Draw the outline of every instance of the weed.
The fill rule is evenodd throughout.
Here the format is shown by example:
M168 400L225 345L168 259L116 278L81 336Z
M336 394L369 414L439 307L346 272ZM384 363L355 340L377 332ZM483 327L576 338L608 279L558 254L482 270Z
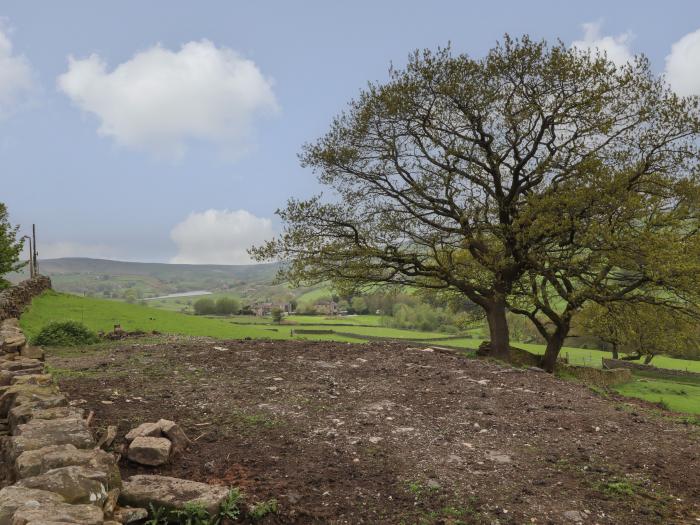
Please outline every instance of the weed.
M237 488L231 488L221 505L218 516L222 519L225 518L233 520L239 519L240 511L240 505L245 495Z
M182 525L211 525L213 522L208 511L199 503L193 502L187 502L182 510L173 511L172 516L178 519L178 523Z
M144 525L166 525L168 522L168 514L167 510L161 507L155 508L151 502L149 505L149 512L150 516Z
M597 485L597 490L610 497L619 498L633 496L635 493L635 486L626 480L609 480L611 481L604 482Z
M257 503L249 510L248 514L252 519L257 520L262 518L269 514L277 512L278 508L277 499L271 499L266 501Z

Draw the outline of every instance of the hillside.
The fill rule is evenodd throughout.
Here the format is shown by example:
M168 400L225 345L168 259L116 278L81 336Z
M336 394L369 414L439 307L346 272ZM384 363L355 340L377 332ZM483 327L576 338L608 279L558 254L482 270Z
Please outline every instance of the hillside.
M273 283L280 264L222 265L200 265L130 262L84 258L41 259L39 265L41 273L50 276L55 290L74 294L113 299L138 300L178 293L195 291L224 292L252 302L258 300L287 300L307 292L308 288L291 291L286 285ZM12 275L10 279L16 282L26 277L26 273Z

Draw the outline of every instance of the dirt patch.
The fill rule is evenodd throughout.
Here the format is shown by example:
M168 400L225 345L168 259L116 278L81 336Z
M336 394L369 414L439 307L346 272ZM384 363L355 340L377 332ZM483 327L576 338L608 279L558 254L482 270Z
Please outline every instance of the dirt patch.
M65 393L96 413L95 426L118 425L121 437L138 423L166 418L178 421L195 443L184 455L163 468L146 468L121 460L125 473L155 473L241 487L253 502L277 498L280 510L268 523L576 523L622 524L695 522L700 516L700 456L699 427L675 422L658 411L619 398L605 399L581 385L544 374L391 343L353 344L325 342L170 340L157 343L128 343L49 359Z

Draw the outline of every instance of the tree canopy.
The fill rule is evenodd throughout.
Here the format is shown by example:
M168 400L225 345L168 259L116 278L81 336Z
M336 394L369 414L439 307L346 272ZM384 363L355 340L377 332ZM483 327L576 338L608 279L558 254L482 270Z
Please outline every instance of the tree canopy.
M340 287L403 285L466 297L484 310L489 326L492 353L507 357L509 344L506 309L524 297L529 306L537 302L541 287L562 286L561 276L572 274L582 284L603 269L606 292L593 284L589 290L606 295L615 288L618 263L638 255L624 251L631 245L644 242L647 229L642 212L659 189L664 195L663 206L673 208L674 191L692 195L697 187L698 100L676 97L652 71L643 56L620 68L603 56L524 38L515 40L507 36L481 60L446 49L413 53L404 69L392 69L388 83L369 85L333 122L327 134L304 148L302 163L314 170L330 194L305 200L291 199L279 213L284 222L283 235L251 251L260 260L280 259L286 262L284 277L306 284L330 280ZM627 239L611 227L595 228L602 219L626 225ZM662 259L659 249L644 255ZM614 211L620 207L624 216L619 220ZM673 230L671 235L682 237L682 230ZM571 308L581 307L577 298Z
M26 264L19 261L20 255L24 245L23 239L17 239L19 226L12 226L9 221L8 212L5 204L0 203L0 289L6 288L10 283L3 276L8 273L19 270Z

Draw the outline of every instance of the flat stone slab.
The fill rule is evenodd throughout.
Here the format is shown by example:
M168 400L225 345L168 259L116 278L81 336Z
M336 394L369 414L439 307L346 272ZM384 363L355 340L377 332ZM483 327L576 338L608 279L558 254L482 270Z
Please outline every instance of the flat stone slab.
M152 475L134 475L123 483L122 490L119 501L121 505L146 508L152 502L154 507L163 507L169 509L183 509L187 503L196 503L204 506L209 513L213 515L218 511L221 504L230 490L226 487L210 485L203 483L171 477Z
M13 516L17 510L22 508L29 503L33 506L64 502L64 498L57 494L47 491L15 486L9 486L0 490L0 525L12 525Z
M11 409L8 414L8 422L13 433L19 425L27 423L31 420L36 419L52 419L69 418L69 417L82 419L83 415L82 409L78 409L66 406L58 406L47 408L40 408L34 404L24 404Z
M103 510L95 506L82 504L78 505L72 505L64 503L50 503L52 504L43 505L39 508L25 508L17 511L11 525L42 525L65 524L88 525L103 525L104 515Z
M169 459L172 447L172 443L167 438L153 437L145 437L141 436L133 439L129 447L127 457L130 460L143 465L156 466L165 464Z
M160 425L158 423L154 423L146 422L148 423L143 423L128 432L125 436L125 440L129 442L133 441L136 437L161 437L162 433Z
M42 474L24 479L18 482L15 486L45 490L61 495L67 503L76 504L91 504L101 507L107 498L108 477L105 472L80 466L69 466L50 470Z
M15 461L15 468L18 478L22 479L43 474L53 469L71 466L81 466L107 473L108 489L121 487L121 477L114 455L99 449L79 449L69 444L46 447L22 453Z
M35 450L54 445L64 445L69 444L79 449L89 449L94 448L95 442L84 421L71 418L52 420L33 420L26 424L17 426L17 431L21 434L9 438L5 444L5 456L10 462L14 462L25 451Z

